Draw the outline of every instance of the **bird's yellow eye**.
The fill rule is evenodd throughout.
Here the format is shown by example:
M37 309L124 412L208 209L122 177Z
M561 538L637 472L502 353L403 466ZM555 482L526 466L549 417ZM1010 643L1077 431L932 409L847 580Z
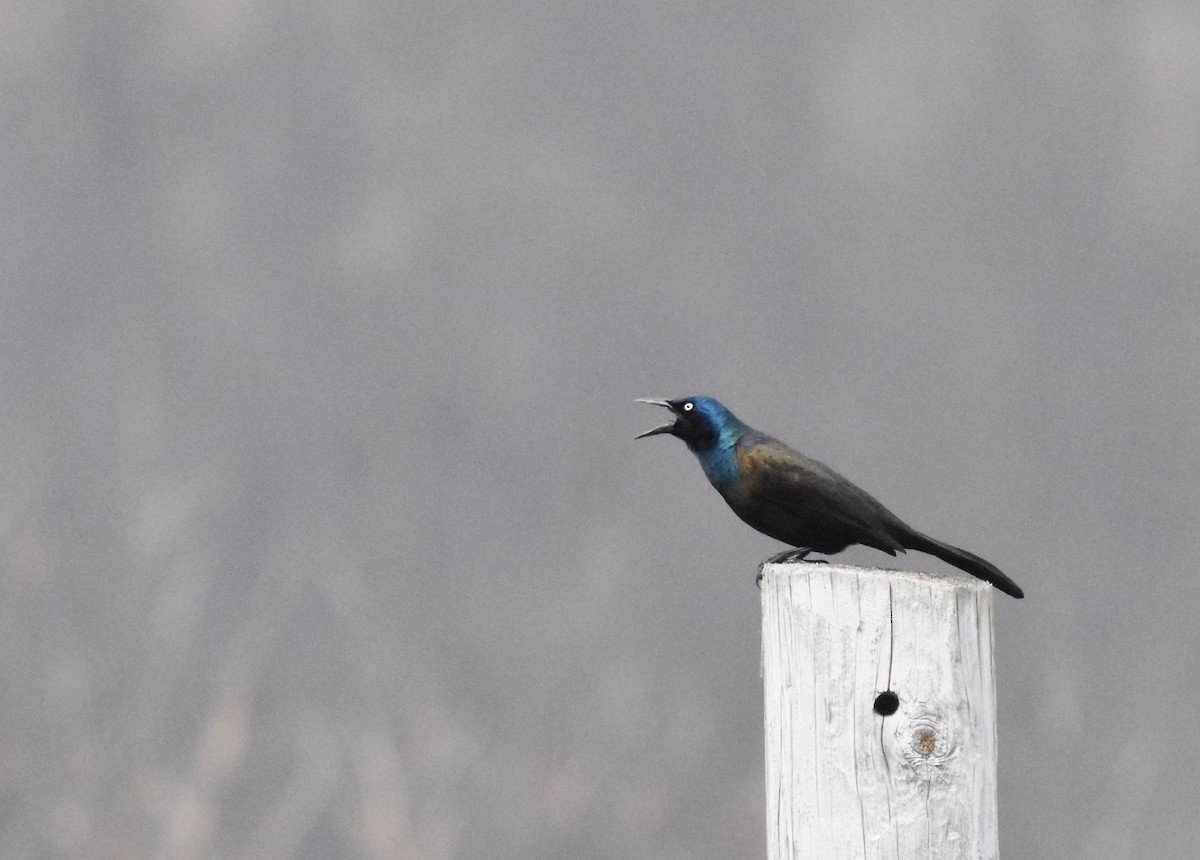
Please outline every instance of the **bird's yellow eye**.
M690 411L694 408L694 404L692 402L688 402L683 405L683 411Z

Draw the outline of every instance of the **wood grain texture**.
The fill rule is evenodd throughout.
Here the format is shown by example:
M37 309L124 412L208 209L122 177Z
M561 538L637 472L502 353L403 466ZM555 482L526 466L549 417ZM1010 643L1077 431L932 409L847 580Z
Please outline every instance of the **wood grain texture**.
M893 860L924 858L993 858L997 857L996 742L992 609L993 589L979 580L833 565L798 564L766 565L762 586L768 847L770 860L865 858ZM891 689L899 698L899 709L889 717L874 710L877 695Z

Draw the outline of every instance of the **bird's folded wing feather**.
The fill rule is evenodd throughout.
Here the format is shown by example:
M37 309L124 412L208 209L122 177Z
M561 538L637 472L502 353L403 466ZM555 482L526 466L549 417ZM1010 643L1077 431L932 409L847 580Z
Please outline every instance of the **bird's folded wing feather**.
M864 543L886 551L899 550L903 547L883 525L895 518L879 502L831 468L796 451L775 439L758 443L738 455L743 474L751 483L755 497L777 509L779 514L803 519L813 528L846 535L855 543Z

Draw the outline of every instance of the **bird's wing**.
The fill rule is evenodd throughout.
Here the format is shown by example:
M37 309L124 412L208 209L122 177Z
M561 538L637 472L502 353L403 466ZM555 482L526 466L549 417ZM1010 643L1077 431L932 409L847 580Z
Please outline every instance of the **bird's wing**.
M835 552L850 544L864 544L892 553L903 548L893 534L893 525L907 528L877 500L825 464L807 457L775 439L767 437L738 451L739 469L748 483L748 493L761 502L762 516L776 527L769 532L778 538L780 531L791 527L791 535L782 539L797 545L811 546L819 551ZM829 541L830 549L822 550L822 539Z

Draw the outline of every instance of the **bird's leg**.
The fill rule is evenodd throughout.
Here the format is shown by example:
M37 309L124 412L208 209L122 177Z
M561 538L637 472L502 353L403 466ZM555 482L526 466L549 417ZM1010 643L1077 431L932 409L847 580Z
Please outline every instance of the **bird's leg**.
M800 547L784 551L773 556L766 560L763 564L779 564L796 562L801 561L808 561L807 556L814 550L809 547ZM826 563L822 560L814 560L809 563Z
M823 564L829 563L823 559L806 559L813 549L809 547L800 547L780 552L761 563L756 578L756 584L761 590L761 583L763 576L763 568L769 564L779 564L803 561L808 563Z

